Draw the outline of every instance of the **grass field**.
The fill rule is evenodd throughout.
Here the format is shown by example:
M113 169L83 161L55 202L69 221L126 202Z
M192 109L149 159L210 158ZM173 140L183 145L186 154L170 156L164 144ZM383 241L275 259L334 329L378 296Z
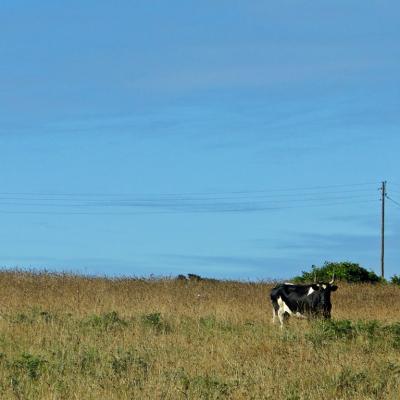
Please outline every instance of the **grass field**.
M292 320L283 331L271 323L272 314L268 294L272 285L267 283L213 282L184 282L173 280L106 279L7 271L0 273L1 312L0 327L0 399L292 399L400 399L400 288L392 285L354 285L338 284L340 289L332 295L332 323Z

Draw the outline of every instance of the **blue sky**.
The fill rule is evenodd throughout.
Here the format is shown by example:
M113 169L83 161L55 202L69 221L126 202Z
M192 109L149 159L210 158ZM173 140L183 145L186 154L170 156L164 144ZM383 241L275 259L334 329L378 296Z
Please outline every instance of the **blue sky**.
M400 43L399 4L394 1L279 2L177 1L102 1L68 2L3 0L0 7L0 217L0 266L34 268L105 275L173 275L190 272L217 278L240 279L288 278L325 261L351 260L379 273L380 252L380 182L387 179L389 196L400 203L400 113ZM386 276L400 273L400 206L387 200Z

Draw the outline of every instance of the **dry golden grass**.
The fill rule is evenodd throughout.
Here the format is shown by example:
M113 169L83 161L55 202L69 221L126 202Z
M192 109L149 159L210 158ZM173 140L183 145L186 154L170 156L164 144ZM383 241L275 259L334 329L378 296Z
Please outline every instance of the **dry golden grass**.
M271 323L272 314L269 299L270 283L211 282L184 282L172 280L138 280L130 279L112 280L7 271L0 274L1 308L0 331L0 399L7 399L306 399L400 399L400 288L391 285L381 286L339 284L339 290L332 295L333 309L333 324L292 319L283 332Z

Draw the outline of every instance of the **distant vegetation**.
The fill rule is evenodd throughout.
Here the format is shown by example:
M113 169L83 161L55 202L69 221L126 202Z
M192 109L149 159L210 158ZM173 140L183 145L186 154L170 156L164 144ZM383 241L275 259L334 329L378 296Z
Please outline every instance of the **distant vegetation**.
M397 399L400 388L400 287L396 285L379 285L338 283L339 289L332 294L332 321L309 321L292 319L283 331L271 322L272 313L268 295L273 284L266 282L225 282L185 276L178 279L110 279L39 273L0 271L1 312L0 327L0 399L152 399L179 400L216 399L239 400L255 399L294 400L339 399L354 400L377 399Z
M336 280L352 283L378 283L383 281L382 278L377 275L372 271L367 270L356 263L348 262L327 262L321 267L313 266L310 272L303 271L301 276L294 277L294 281L299 282L313 282L315 278L318 281L328 281L332 279L333 273Z
M393 275L391 279L391 283L393 284L400 285L400 276L397 275Z

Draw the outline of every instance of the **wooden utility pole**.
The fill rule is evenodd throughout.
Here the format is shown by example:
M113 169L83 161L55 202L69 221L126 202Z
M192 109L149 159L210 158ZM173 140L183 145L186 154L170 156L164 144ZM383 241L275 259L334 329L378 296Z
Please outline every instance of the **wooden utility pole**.
M381 223L381 277L384 278L384 261L385 241L385 199L387 194L386 191L386 181L383 181L382 184L381 188L382 196L381 200L382 202Z

